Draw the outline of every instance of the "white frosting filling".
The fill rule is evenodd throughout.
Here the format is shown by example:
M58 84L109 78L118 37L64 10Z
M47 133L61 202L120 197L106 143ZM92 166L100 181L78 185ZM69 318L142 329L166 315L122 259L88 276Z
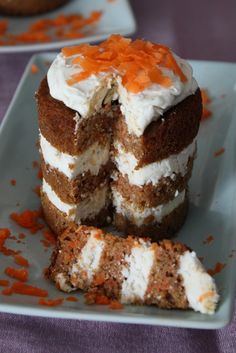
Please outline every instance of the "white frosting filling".
M132 303L136 300L143 301L145 296L149 281L149 276L153 265L154 257L154 252L152 248L150 243L142 241L141 243L133 247L130 255L125 257L125 261L128 263L122 268L122 274L124 278L122 285L121 296L121 303Z
M87 79L79 82L71 86L66 82L73 74L81 72L81 67L72 65L71 60L76 56L70 57L64 57L61 52L55 59L49 69L47 76L50 94L54 98L61 101L70 108L76 111L84 118L94 113L100 109L104 99L109 96L110 100L118 98L121 105L121 110L125 117L129 132L137 136L141 136L148 125L153 121L158 119L167 110L195 92L197 88L197 83L192 74L192 68L186 61L180 58L175 55L175 59L187 78L186 82L182 82L179 77L170 70L164 68L160 68L164 75L168 75L172 81L172 85L167 88L158 84L154 84L141 92L136 94L130 92L122 85L121 78L117 72L109 73L101 73L96 76L92 75Z
M96 235L97 231L92 231L78 258L76 263L74 264L73 265L70 274L73 275L77 274L78 276L81 272L85 272L86 274L87 279L89 283L92 281L94 275L99 268L100 259L102 255L105 244L105 241L101 239L97 239Z
M197 311L202 313L213 314L215 310L219 297L216 287L214 279L206 272L203 266L197 257L195 252L186 251L180 258L180 263L179 272L183 278L183 282L185 289L186 295L189 302L190 307Z
M71 292L72 291L77 289L75 288L74 288L67 284L67 280L64 274L62 273L58 273L55 278L56 283L58 284L60 289L63 291L67 292Z
M162 177L168 177L175 178L175 174L181 174L183 177L187 171L187 164L190 157L193 157L196 150L196 139L193 142L178 154L172 155L168 158L162 160L158 162L151 163L143 167L137 169L138 161L135 156L131 153L124 150L121 144L115 142L115 146L118 152L118 153L115 157L115 162L118 169L121 174L127 175L130 183L136 185L141 186L150 183L157 184Z
M90 219L99 213L106 204L107 200L108 190L108 186L106 185L102 187L96 189L91 196L91 198L87 198L79 203L77 204L69 204L62 201L53 190L49 184L43 179L42 187L42 191L46 194L49 200L57 209L66 214L68 218L72 221L77 222L75 223L80 224L82 220L86 219Z
M93 175L98 175L101 166L106 164L109 159L109 152L110 148L109 144L102 146L97 142L93 143L91 146L86 149L86 151L78 155L71 155L67 153L63 153L50 144L42 134L40 134L40 145L43 156L46 163L52 167L57 169L64 174L70 179L74 178L78 175L88 171Z
M134 203L128 203L122 196L122 195L113 188L112 192L113 194L113 204L116 208L116 212L121 214L126 217L138 226L142 225L147 217L153 216L156 222L161 222L163 218L172 212L176 208L183 203L185 196L185 190L177 194L175 198L165 204L160 205L156 207L149 208L145 208L144 210L139 209Z

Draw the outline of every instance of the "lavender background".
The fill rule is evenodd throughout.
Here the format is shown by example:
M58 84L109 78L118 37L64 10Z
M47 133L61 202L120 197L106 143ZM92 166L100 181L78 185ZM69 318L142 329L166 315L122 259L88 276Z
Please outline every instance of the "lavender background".
M74 352L93 353L127 353L131 352L142 353L236 353L236 317L235 313L232 323L226 328L214 331L170 328L136 325L117 324L31 317L4 314L0 314L0 352L9 353L15 352L20 353L47 353ZM196 1L186 0L166 0L162 2L157 0L130 0L137 20L138 29L135 36L163 43L169 46L181 56L191 59L196 59L230 61L236 61L236 38L235 33L236 11L236 1L232 0L200 0ZM0 54L0 122L3 117L26 64L33 53L22 53L18 54Z

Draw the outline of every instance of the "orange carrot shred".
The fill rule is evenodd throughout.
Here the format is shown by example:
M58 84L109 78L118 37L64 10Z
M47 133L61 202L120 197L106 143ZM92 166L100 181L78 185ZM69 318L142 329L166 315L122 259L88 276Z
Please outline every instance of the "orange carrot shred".
M73 302L77 302L78 300L78 298L73 296L69 296L65 299L68 301Z
M96 295L95 302L96 304L101 305L106 305L110 304L110 299L104 295Z
M36 64L32 64L31 67L31 73L34 74L38 73L39 69L37 65Z
M29 229L32 234L36 233L36 232L44 227L45 226L39 223L38 222L38 218L42 217L41 216L41 210L32 211L27 209L21 213L17 214L18 213L12 213L10 214L10 218L17 223L21 227Z
M32 286L21 282L14 282L11 288L14 293L24 295L29 295L33 296L46 297L48 296L48 292L46 290L35 287Z
M209 244L215 240L214 236L213 235L209 235L206 239L206 240L203 241L203 244Z
M215 269L208 269L207 273L208 271L208 275L209 274L212 276L218 273L219 273L225 268L226 264L224 263L217 262L214 268Z
M9 288L4 288L1 293L4 295L8 295L8 296L12 295L13 291L11 287L7 287Z
M208 105L211 101L211 100L209 96L208 91L205 89L201 89L201 93L203 109L202 116L202 120L205 120L209 118L210 116L211 118L212 112L208 109Z
M29 265L29 263L27 259L20 255L15 255L14 258L15 263L22 266L28 267Z
M16 184L16 180L15 179L11 179L10 182L12 186L15 186Z
M10 284L9 280L0 279L0 286L5 286L3 287L8 286L9 286L9 282Z
M214 152L214 156L217 157L223 154L224 154L225 150L226 149L222 147L222 148L219 149Z
M52 307L61 305L63 303L64 299L62 298L52 299L48 299L40 298L38 302L41 305Z
M124 306L119 302L117 301L111 301L110 306L109 307L113 310L119 310L123 309Z
M28 280L28 272L27 270L23 268L24 269L16 269L11 267L7 267L4 271L4 273L10 277L11 277L24 282Z

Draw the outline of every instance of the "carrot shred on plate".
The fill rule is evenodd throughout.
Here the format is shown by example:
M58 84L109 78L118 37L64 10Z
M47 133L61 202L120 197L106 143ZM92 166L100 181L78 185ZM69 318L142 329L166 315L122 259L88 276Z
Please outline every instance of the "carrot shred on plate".
M209 94L207 89L202 88L201 90L202 104L203 108L202 115L202 120L205 120L212 116L212 112L209 110L208 106L211 101Z
M225 150L226 149L222 147L222 148L219 149L214 152L214 156L217 157L223 154L224 154Z
M14 212L10 214L10 218L17 223L21 227L29 229L32 234L36 233L36 232L44 227L44 225L39 223L37 219L42 217L42 211L40 210L31 210L27 209L21 213L18 213Z
M97 24L100 20L102 16L102 11L92 11L87 17L80 14L62 14L57 16L53 18L44 18L34 21L25 32L15 34L8 32L8 22L4 20L0 22L0 45L13 45L37 43L46 43L50 42L54 40L73 39L81 38L89 34L92 30L93 26Z

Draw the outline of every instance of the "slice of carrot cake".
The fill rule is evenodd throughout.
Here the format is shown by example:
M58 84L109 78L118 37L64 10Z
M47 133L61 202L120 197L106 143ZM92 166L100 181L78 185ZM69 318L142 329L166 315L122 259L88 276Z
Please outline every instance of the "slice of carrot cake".
M57 246L52 257L52 263L48 270L48 276L54 281L59 289L66 292L81 289L87 292L86 296L90 303L96 302L96 297L101 295L126 304L138 304L155 305L161 308L193 309L202 313L213 314L219 298L214 280L205 270L194 252L188 249L185 245L168 240L164 240L158 243L151 243L150 239L130 236L126 239L109 234L97 228L72 224L59 236Z
M191 174L196 151L196 140L202 108L200 91L189 64L177 56L168 48L159 44L138 40L132 41L117 35L113 35L104 42L93 46L86 44L63 49L53 62L37 93L43 178L42 193L42 203L46 219L53 230L58 234L72 221L78 223L98 226L112 220L117 228L125 232L140 235L148 234L155 238L173 236L183 224L187 213L188 201L188 182Z

